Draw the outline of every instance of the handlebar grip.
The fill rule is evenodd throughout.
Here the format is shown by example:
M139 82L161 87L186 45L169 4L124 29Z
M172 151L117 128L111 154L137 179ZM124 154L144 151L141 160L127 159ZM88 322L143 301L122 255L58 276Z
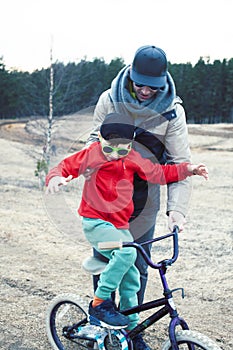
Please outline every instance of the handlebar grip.
M98 249L103 250L120 249L122 248L122 242L120 241L110 241L108 242L99 242L98 245Z

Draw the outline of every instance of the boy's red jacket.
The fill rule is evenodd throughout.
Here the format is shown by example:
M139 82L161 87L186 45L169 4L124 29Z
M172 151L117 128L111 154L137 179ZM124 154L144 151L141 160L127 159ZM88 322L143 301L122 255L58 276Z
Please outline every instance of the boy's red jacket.
M187 163L168 165L153 164L150 160L142 158L139 153L132 149L127 157L122 158L108 162L103 153L99 142L95 142L88 147L66 158L62 161L57 166L50 170L46 178L46 187L51 178L55 176L67 177L71 175L76 178L85 172L87 168L95 169L90 180L86 180L84 185L81 203L78 212L81 216L89 218L98 218L110 222L116 227L125 229L129 227L129 220L134 208L132 199L133 191L133 182L135 173L144 180L153 183L157 183L163 185L167 183L183 180L188 176L193 174L187 170Z

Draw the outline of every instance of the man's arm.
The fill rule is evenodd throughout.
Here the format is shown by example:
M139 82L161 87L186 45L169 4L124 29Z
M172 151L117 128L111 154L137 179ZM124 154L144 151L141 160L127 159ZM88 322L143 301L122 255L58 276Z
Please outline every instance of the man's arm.
M167 154L167 159L168 163L172 163L191 162L191 154L189 146L188 135L185 112L183 108L180 104L177 104L176 107L177 118L175 118L169 122L167 133L165 139L165 146ZM180 182L168 184L167 199L167 213L169 217L169 227L171 231L176 223L182 231L185 221L185 217L187 213L188 205L190 199L192 187L191 179L188 178Z
M98 141L98 131L100 130L100 126L104 120L107 114L114 112L115 112L114 107L111 101L109 95L109 91L111 90L105 90L100 96L94 111L93 121L94 127L89 136L86 144L87 146L94 142Z

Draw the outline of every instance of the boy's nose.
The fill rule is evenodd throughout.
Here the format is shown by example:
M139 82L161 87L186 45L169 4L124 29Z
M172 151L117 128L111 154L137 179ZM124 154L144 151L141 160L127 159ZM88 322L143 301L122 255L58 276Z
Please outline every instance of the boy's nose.
M114 159L118 159L119 157L118 153L116 152L118 151L113 151L111 154L111 158Z

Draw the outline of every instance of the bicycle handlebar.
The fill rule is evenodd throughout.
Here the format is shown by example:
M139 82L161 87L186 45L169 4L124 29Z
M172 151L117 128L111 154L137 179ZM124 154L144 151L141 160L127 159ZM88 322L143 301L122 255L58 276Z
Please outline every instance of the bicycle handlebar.
M100 242L98 245L98 249L103 250L116 249L120 249L124 247L133 247L140 251L144 259L150 267L155 268L153 269L158 269L165 265L166 266L172 265L177 259L179 254L178 239L178 234L179 230L178 226L175 226L172 233L167 234L139 244L135 242L123 242L119 241L111 242ZM167 238L169 237L173 237L173 253L172 258L163 260L161 262L155 263L154 263L148 255L143 247L143 245L150 244Z

